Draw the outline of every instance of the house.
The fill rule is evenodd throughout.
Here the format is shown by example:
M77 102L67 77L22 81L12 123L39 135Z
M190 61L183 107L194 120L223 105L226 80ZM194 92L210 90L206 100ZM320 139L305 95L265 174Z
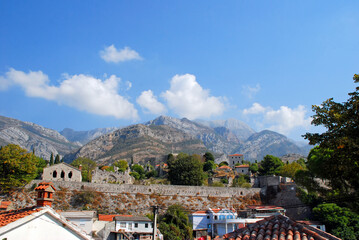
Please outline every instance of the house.
M236 164L241 164L244 159L243 155L241 154L231 154L233 155L228 155L228 162L230 167L233 168L234 168Z
M64 240L62 239L73 240L77 239L84 240L94 239L85 233L82 229L67 220L51 208L53 194L56 190L51 183L42 182L35 189L37 192L37 205L30 207L14 210L0 212L0 239L23 239L52 240Z
M235 210L233 209L209 209L205 211L197 211L190 214L189 218L193 226L194 237L197 238L202 237L204 232L205 232L212 237L219 235L220 236L244 226L249 223L252 223L258 221L258 219L239 219Z
M239 166L235 166L235 172L238 174L250 175L249 166L250 165L237 165Z
M124 216L118 216L114 217L115 223L115 229L116 239L125 239L130 238L142 240L151 240L153 235L153 225L152 221L148 218L147 217L135 216L130 216L132 215L127 216L123 215ZM162 235L158 230L156 236L161 239L164 237Z
M81 182L82 180L81 169L79 169L66 163L61 162L63 163L55 164L54 165L44 168L43 171L42 180L47 181L66 181Z
M247 208L247 217L252 218L263 218L268 217L274 215L285 215L285 211L286 211L284 208L276 206L262 205L248 205Z
M96 216L96 211L63 211L65 212L60 212L59 214L64 217L71 222L75 224L83 230L88 234L91 234L93 230L93 226Z
M307 240L342 240L336 237L317 228L307 225L296 222L287 217L280 214L271 216L252 224L250 224L243 228L238 229L232 232L228 233L223 236L223 239L251 239L255 240L264 239L284 239Z

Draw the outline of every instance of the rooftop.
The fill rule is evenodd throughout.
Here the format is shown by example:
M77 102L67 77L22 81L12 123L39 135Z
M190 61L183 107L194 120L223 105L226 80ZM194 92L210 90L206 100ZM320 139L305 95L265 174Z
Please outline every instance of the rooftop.
M256 240L268 239L277 240L284 239L307 240L340 240L340 239L330 234L309 226L298 223L292 220L285 216L281 215L276 215L264 219L252 224L247 225L247 227L242 228L230 233L224 235L223 239Z
M119 221L135 221L148 222L152 222L149 218L140 216L122 215L120 216L116 216L115 215L114 220Z
M247 208L251 209L260 210L284 210L284 208L276 206L266 205L247 205Z
M240 166L235 166L235 168L249 168L249 165L238 165Z
M98 220L101 221L112 221L115 219L113 218L119 216L132 217L132 215L128 215L112 214L113 215L105 214L99 214L98 216Z
M230 156L243 156L243 154L233 154L231 155L227 155Z
M17 220L32 214L33 213L41 211L42 209L35 206L31 207L29 207L21 209L16 210L12 210L8 211L0 212L0 227L6 226L8 224L17 221Z

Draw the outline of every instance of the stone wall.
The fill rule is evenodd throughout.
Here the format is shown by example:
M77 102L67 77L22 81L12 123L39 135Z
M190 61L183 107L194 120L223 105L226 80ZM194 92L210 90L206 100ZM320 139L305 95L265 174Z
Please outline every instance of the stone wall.
M56 188L62 187L71 190L80 190L86 188L90 188L98 192L115 193L127 192L132 194L138 193L150 195L151 194L155 194L163 196L171 196L175 195L182 196L200 196L204 197L211 196L222 197L245 196L251 196L255 194L260 192L261 188L250 188L218 187L196 186L189 186L167 185L147 185L119 184L102 184L98 183L78 182L72 182L54 181L53 183ZM35 183L38 184L42 180L34 180L27 186L31 186Z
M98 169L92 171L92 183L113 183L128 184L132 184L134 183L134 179L133 177L129 175L129 171L123 172L111 172Z

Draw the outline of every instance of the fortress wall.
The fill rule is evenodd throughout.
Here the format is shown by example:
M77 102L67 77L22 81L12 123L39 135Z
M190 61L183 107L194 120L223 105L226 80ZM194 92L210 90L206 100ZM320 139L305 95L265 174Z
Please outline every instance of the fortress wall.
M198 196L205 197L212 196L219 197L248 196L246 195L252 196L255 194L260 192L261 188L245 188L223 187L194 186L163 185L143 185L121 184L109 184L81 182L63 182L65 181L57 182L55 180L54 184L55 188L59 189L59 187L67 188L70 190L79 190L89 188L99 192L114 193L121 193L121 192L148 194L146 195L154 194L164 196ZM34 184L38 184L42 180L34 180L26 186L30 188Z

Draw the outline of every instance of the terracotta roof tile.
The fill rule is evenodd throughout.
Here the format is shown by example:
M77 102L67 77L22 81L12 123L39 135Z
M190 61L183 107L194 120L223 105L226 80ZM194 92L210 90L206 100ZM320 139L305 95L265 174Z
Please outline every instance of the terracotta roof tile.
M15 210L6 211L0 212L0 227L6 226L8 224L16 221L33 213L38 212L42 210L42 208L38 208L35 206L31 207L29 207L21 209Z
M132 215L123 215L117 214L109 215L103 214L99 214L98 216L98 220L101 221L112 221L115 219L113 218L119 216L132 217Z
M238 166L234 166L237 168L249 168L249 165L240 165Z
M7 207L13 203L10 201L2 201L0 204L0 209L7 210L5 209L9 208Z
M231 167L224 165L218 168L216 169L231 169Z
M282 215L274 215L252 224L247 225L247 227L241 228L233 232L225 234L222 238L227 239L254 240L341 240L334 236L322 231L318 229L315 229L309 226L303 225L293 221L287 217Z
M243 156L243 154L231 154L233 155L228 155L231 156Z

